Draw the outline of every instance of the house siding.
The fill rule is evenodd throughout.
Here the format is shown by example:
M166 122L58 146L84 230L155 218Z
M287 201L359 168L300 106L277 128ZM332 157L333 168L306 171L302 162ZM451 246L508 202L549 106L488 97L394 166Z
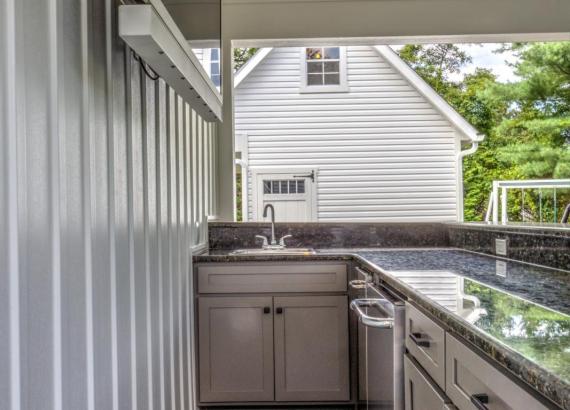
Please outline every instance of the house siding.
M456 158L459 148L459 135L447 119L372 47L347 47L347 64L349 92L329 93L300 93L300 48L275 48L235 89L235 134L247 134L248 166L281 168L294 167L318 167L318 221L457 221L457 172ZM248 184L248 217L252 218L251 172Z
M198 158L203 166L211 163L206 152L217 132L217 125L203 121L163 80L151 81L117 35L117 1L66 1L4 0L0 4L0 214L0 410L55 409L194 409L192 341L193 337L192 309L191 245L205 242L207 237L206 210L215 211L216 198L206 199L205 187L212 172L190 167Z

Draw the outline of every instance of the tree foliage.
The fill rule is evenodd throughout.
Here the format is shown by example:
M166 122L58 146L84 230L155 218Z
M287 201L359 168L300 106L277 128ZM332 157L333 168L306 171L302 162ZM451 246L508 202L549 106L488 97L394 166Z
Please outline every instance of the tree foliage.
M257 52L258 48L233 48L234 69L237 71Z
M497 179L570 178L570 41L557 43L507 44L498 49L498 54L509 50L518 57L512 68L520 80L512 83L500 83L490 70L477 69L473 74L466 75L462 81L454 82L449 78L473 59L455 45L407 45L399 51L400 56L427 82L461 114L486 137L476 154L466 159L464 164L465 220L482 220L487 207L492 181ZM523 192L512 192L517 200L510 202L508 213L511 219L516 220L523 213L530 216L534 211L537 193L527 192L527 200L522 210ZM558 208L570 201L570 192L557 196Z

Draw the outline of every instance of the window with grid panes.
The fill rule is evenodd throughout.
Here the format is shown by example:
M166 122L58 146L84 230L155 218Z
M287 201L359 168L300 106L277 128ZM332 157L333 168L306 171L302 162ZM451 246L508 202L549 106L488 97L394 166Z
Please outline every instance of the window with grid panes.
M305 48L306 80L307 87L315 86L340 85L341 83L341 56L340 47L318 47L314 48Z

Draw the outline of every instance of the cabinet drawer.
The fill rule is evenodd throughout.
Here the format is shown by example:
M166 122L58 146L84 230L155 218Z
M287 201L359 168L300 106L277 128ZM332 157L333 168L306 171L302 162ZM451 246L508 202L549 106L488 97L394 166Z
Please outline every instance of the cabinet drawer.
M347 288L347 266L343 264L319 263L285 263L281 264L269 263L254 263L250 264L213 264L201 265L197 266L198 276L198 293L270 293L293 292L344 292Z
M448 334L446 342L446 364L447 368L446 379L446 393L460 410L476 410L484 408L495 410L546 410L546 407L468 347L458 340ZM478 406L473 403L477 401L476 395L480 395L482 404Z
M417 366L412 360L408 354L404 358L405 380L405 410L450 410L454 408L449 399L445 396L444 392L431 381L425 372Z
M435 381L441 388L445 388L445 330L413 306L408 303L406 305L406 346L412 355Z

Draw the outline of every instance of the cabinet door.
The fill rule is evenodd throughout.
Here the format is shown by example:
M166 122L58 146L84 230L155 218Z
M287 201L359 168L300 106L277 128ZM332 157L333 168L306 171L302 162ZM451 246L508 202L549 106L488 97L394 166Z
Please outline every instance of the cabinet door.
M275 315L275 393L277 401L342 401L350 399L349 384L348 314L347 296L302 296L298 297L274 297Z
M200 397L201 402L225 402L236 401L245 402L274 400L273 333L273 309L271 297L243 297L200 297L199 302L199 351Z
M405 378L405 410L446 410L454 408L451 404L449 400L444 394L442 390L432 383L426 373L422 370L406 355L404 358Z

